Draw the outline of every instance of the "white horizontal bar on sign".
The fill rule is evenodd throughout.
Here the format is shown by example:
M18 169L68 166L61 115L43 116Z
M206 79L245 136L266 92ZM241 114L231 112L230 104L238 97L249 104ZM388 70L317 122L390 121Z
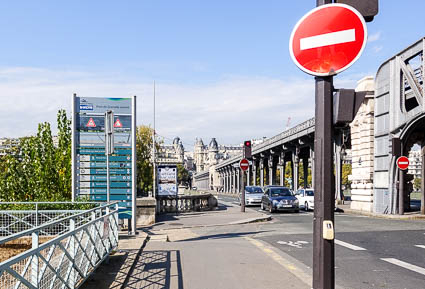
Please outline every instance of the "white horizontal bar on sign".
M409 162L404 161L400 161L399 164L409 164Z
M300 50L305 50L320 47L338 44L344 43L351 42L355 41L355 29L350 29L334 32L313 36L300 39Z

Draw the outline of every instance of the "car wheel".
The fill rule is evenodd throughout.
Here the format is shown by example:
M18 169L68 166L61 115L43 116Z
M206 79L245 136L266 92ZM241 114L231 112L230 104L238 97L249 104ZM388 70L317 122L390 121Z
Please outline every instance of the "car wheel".
M305 202L305 211L308 211L309 210L308 203L309 202Z

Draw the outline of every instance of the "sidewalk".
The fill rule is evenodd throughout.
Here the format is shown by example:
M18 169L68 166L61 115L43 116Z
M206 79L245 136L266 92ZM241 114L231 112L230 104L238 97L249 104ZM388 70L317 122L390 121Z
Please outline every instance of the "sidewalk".
M251 237L258 231L247 228L243 229L236 225L267 220L271 217L248 207L245 213L240 212L240 207L221 201L218 210L213 211L186 213L177 215L161 215L155 225L138 229L138 236L129 237L125 234L121 235L117 253L110 257L109 263L101 265L95 273L81 288L86 289L100 289L104 288L119 289L123 288L168 289L247 289L253 288L270 289L290 288L297 289L306 289L311 288L311 271L296 260L264 242Z
M149 234L150 240L137 260L128 280L123 287L132 289L141 288L151 289L155 288L198 289L248 289L253 288L270 289L291 288L298 289L311 288L311 277L306 272L294 265L294 260L285 259L278 250L258 240L251 238L252 232L241 231L229 229L238 224L267 220L270 217L253 209L247 209L245 213L240 212L240 207L220 201L220 208L215 211L182 214L177 216L172 215L160 216L157 224L141 229Z
M405 212L405 214L403 215L380 214L364 211L354 210L350 208L350 201L346 201L345 204L342 204L337 206L338 208L343 210L344 212L345 213L355 215L360 215L386 219L401 220L425 220L425 215L421 215L419 211L409 212Z

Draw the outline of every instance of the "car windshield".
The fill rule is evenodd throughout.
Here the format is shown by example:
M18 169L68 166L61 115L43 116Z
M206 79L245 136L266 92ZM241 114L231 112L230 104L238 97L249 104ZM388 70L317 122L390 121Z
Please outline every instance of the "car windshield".
M307 197L308 196L314 196L314 191L310 190L306 190L308 191L305 191Z
M261 188L259 187L246 187L245 189L248 194L262 194L263 192Z
M270 189L271 195L272 197L287 196L292 196L292 194L290 190L286 188L272 188Z

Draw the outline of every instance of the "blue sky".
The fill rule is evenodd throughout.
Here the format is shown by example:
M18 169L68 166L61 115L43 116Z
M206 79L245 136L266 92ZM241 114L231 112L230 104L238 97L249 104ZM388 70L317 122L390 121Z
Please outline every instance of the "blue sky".
M315 6L315 1L94 1L3 1L0 7L0 33L2 40L0 47L0 121L0 136L21 136L35 133L37 122L50 121L53 125L58 108L69 109L72 92L84 96L124 97L134 94L138 96L138 124L152 124L152 82L157 82L157 126L159 134L169 138L179 135L186 144L193 144L195 137L202 137L206 143L212 137L216 137L219 143L239 143L246 139L273 135L282 131L289 115L294 125L314 115L313 78L303 73L293 64L288 51L288 42L291 31L298 19ZM397 1L380 1L380 10L373 23L368 23L369 41L361 58L349 69L336 77L335 83L346 88L354 87L357 80L367 75L374 75L381 63L425 35L423 14L425 2L417 0Z

